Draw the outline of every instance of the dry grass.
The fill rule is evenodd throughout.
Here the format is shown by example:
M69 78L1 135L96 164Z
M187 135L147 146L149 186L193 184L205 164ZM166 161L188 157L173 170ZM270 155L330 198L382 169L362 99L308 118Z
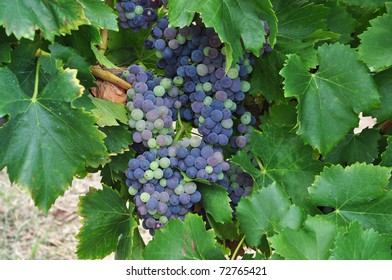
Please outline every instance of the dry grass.
M80 218L77 214L77 205L79 201L79 196L85 194L90 186L100 188L100 178L98 174L93 174L82 180L75 179L71 187L64 196L59 198L46 216L35 206L28 192L10 184L8 177L4 171L0 171L0 259L77 259L75 254L77 242L75 237L81 225Z

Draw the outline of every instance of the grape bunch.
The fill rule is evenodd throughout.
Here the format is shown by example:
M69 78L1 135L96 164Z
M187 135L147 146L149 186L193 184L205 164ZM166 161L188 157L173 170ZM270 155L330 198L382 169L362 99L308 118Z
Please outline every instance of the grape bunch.
M250 90L250 84L246 80L253 69L254 58L244 52L244 58L237 64L226 72L226 49L213 28L206 28L201 21L197 21L189 27L179 28L170 28L167 18L163 16L151 30L151 37L145 41L145 47L149 49L155 49L158 58L157 66L165 71L167 76L181 84L186 95L180 96L180 114L181 118L188 121L192 120L205 141L213 145L225 146L229 142L232 148L243 148L246 144L256 120L245 108L242 104L245 98L245 93Z
M197 179L215 182L224 178L224 172L229 169L229 164L224 160L222 150L207 143L199 136L183 137L174 135L174 121L172 117L178 113L174 105L183 93L174 83L171 79L154 76L152 72L148 72L142 66L132 65L123 73L124 78L133 85L127 93L129 101L126 105L130 112L129 125L133 132L133 148L139 155L129 161L129 166L126 171L128 191L134 198L138 213L143 220L143 225L152 232L162 226L169 220L175 218L183 218L190 210L194 204L200 201L201 197L194 182L186 182L184 176L188 179Z
M189 27L179 28L170 28L167 18L163 17L152 28L150 37L144 42L145 48L156 51L158 68L165 69L166 76L157 76L138 65L131 65L123 73L123 78L133 85L128 92L129 125L133 132L133 148L137 153L135 158L130 159L126 172L128 191L132 195L139 215L143 220L142 224L152 234L173 218L183 219L187 213L193 211L194 205L202 199L197 187L198 182L213 183L220 184L226 188L233 208L237 205L241 197L251 194L253 179L239 167L228 162L223 153L223 147L231 147L234 152L240 148L246 148L256 119L244 107L245 96L251 87L247 80L253 69L254 57L244 51L242 59L226 72L226 49L214 29L205 27L201 21L196 19ZM192 132L185 127L193 127ZM267 43L264 50L269 51Z
M137 32L143 29L148 29L152 24L158 20L158 16L157 9L167 4L167 0L166 1L160 0L118 0L116 7L116 9L119 13L118 19L119 17L121 27L125 29L131 28L131 30Z

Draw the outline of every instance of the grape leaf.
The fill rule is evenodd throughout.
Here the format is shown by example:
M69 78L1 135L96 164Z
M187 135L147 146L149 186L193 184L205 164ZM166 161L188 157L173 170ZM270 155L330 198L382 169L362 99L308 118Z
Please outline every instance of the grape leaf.
M236 240L240 240L241 238L237 224L235 221L231 221L228 223L221 223L214 221L214 219L207 212L207 217L209 225L211 226L215 233L217 237L223 240L232 240L230 241Z
M277 26L277 19L272 8L270 0L262 0L258 1L246 0L239 1L235 0L226 0L224 1L216 0L194 1L180 0L178 1L170 1L168 5L169 10L168 17L171 25L183 27L190 24L193 19L195 12L199 13L204 23L208 27L214 27L219 36L221 41L225 43L226 49L227 68L240 59L243 53L242 42L245 48L253 52L256 56L260 56L260 51L265 41L266 32L260 18L260 14L262 14L263 19L267 21L271 30L269 40L270 45L275 45Z
M77 254L79 259L98 259L103 258L116 250L118 246L120 236L130 238L133 231L137 226L136 221L131 217L130 213L133 209L132 205L128 210L126 204L126 200L123 199L118 192L104 185L102 190L90 188L86 196L80 198L79 209L79 214L83 217L82 226L77 236L79 242L77 248Z
M224 187L217 185L198 184L198 191L202 194L202 198L201 202L205 211L211 215L216 222L221 223L230 223L232 219L232 210L230 206L230 200L228 196L227 191Z
M106 134L106 138L104 140L105 145L107 149L110 154L117 154L122 153L129 150L129 145L131 144L132 140L132 133L128 128L128 126L122 125L118 126L103 127L102 126L101 131Z
M363 33L358 37L361 39L361 43L358 48L359 52L363 59L369 67L378 71L392 66L392 47L391 49L392 41L391 33L392 25L392 17L391 13L392 7L392 3L386 3L387 9L387 13L374 19L370 21L371 26Z
M357 221L365 228L373 228L381 233L388 232L392 232L392 192L387 190L391 169L384 167L357 163L345 168L338 166L326 167L319 177L315 181L309 189L309 193L312 201L315 205L322 206L327 206L336 210L327 215L331 220L340 225L345 225L352 221Z
M64 64L65 67L73 68L78 70L77 77L85 87L91 87L95 86L94 80L95 80L89 69L90 69L90 65L86 62L84 58L77 53L74 49L62 45L57 43L54 43L49 46L49 50L51 51L51 56L55 59L61 60Z
M381 104L379 109L373 111L370 115L376 118L379 123L392 118L392 68L378 73L374 77L379 89L381 96Z
M389 138L388 136L387 143L388 145L385 151L381 154L382 160L381 165L385 166L392 167L392 136L390 136Z
M72 31L70 35L60 37L56 37L56 42L63 44L61 45L72 47L72 49L77 50L78 53L86 59L86 61L92 64L95 64L97 59L91 48L91 44L99 44L102 42L100 33L99 28L91 25L83 25L79 27L79 30Z
M215 237L212 231L206 231L204 222L200 216L188 213L183 221L176 219L171 220L161 229L156 232L153 240L148 243L144 251L143 255L146 260L201 260L224 259L222 251L215 239Z
M297 116L295 107L296 103L294 102L290 102L288 103L276 104L269 108L268 114L263 115L261 121L261 126L262 130L267 130L271 128L271 127L286 128L286 131L291 131L295 126L297 122Z
M339 260L391 260L392 258L391 244L387 239L380 235L372 229L364 230L357 221L350 224L346 233L339 232L336 239L336 246L333 251L330 259Z
M101 170L102 182L106 184L110 184L111 186L115 186L117 182L122 186L126 180L125 171L128 167L128 163L130 159L135 157L135 152L132 150L126 151L124 153L113 156L110 157L110 162L105 164ZM112 128L118 128L116 127L109 127Z
M297 53L303 54L302 57L309 61L306 65L311 64L314 50L313 46L317 41L331 39L331 32L326 32L327 26L326 19L329 9L322 5L317 5L303 1L277 0L271 0L278 19L278 27L277 42L272 52L266 53L255 62L251 83L252 87L250 93L255 96L260 93L265 97L268 102L275 102L279 103L284 100L282 83L283 79L278 73L283 67L286 54Z
M326 19L329 27L330 27L331 31L335 32L341 35L339 42L344 43L349 43L353 39L352 36L358 23L351 15L347 10L347 7L339 4L333 1L329 1L325 4L331 9Z
M112 9L107 5L106 5L104 0L78 0L85 8L86 17L90 20L92 24L102 29L107 29L111 30L118 31L117 18Z
M98 118L97 123L100 127L107 126L119 126L118 120L120 123L127 124L128 122L127 111L123 104L117 103L110 101L97 98L91 98L93 104L95 105L96 109L91 110L94 116Z
M54 41L54 36L69 34L73 30L78 29L78 26L90 23L85 15L83 7L78 1L72 0L50 0L46 1L38 0L21 0L17 1L0 1L0 25L5 27L7 35L14 34L17 39L24 37L33 40L35 34L35 30L40 29L44 38L50 41Z
M81 92L81 88L76 79L76 70L60 70L54 75L45 75L48 79L40 90L35 91L32 97L23 90L16 76L8 67L0 68L0 81L2 85L0 89L0 115L10 115L10 119L0 130L0 143L3 148L0 151L0 170L6 166L11 180L21 186L28 188L36 205L46 213L57 198L61 195L71 183L73 176L85 168L86 161L92 161L101 157L106 158L106 150L103 144L103 136L94 125L94 118L80 109L72 108L71 103Z
M129 234L125 235L121 235L115 257L116 260L143 260L143 251L145 247L144 241L143 240L137 227L133 229L132 228L133 232L129 230Z
M274 183L269 186L260 190L249 197L241 199L236 209L237 218L240 224L240 228L245 235L247 243L252 247L256 247L260 244L261 238L264 234L268 236L273 235L273 231L279 230L287 227L295 230L299 228L303 221L303 211L298 207L291 203L288 197L280 187L279 187Z
M282 133L282 129L275 129L266 130L262 133L255 130L251 136L250 149L253 155L262 162L262 171L256 169L250 173L248 167L243 165L243 161L249 161L249 156L245 153L240 153L238 157L233 157L233 161L239 165L254 178L258 185L265 187L274 182L283 187L291 198L294 204L301 206L311 213L315 212L315 208L311 205L307 191L307 187L311 185L315 177L322 169L322 164L312 158L313 151L309 146L305 146L299 137L293 134L287 133Z
M279 232L278 234L271 237L269 239L276 253L282 256L286 259L301 260L327 260L330 256L330 251L334 244L336 235L338 232L336 225L320 216L312 217L309 216L305 222L303 229L297 230L286 228Z
M372 1L366 0L342 0L342 2L355 6L359 6L363 8L379 8L384 6L386 1L384 0L370 0Z
M369 112L379 106L380 100L377 88L366 66L358 61L358 54L348 46L336 43L332 45L325 44L318 48L319 67L316 73L311 73L298 55L290 55L280 74L285 78L284 84L285 96L298 98L299 103L297 108L298 114L298 133L306 143L317 149L323 154L330 152L346 135L349 130L355 128L358 123L358 113L363 112Z
M371 129L367 129L358 134L351 133L347 135L345 139L338 144L331 152L326 155L325 160L334 164L351 164L357 162L363 162L370 163L378 157L378 142L381 138L380 133L376 130Z
M164 74L161 69L158 69L156 65L157 58L155 50L147 50L143 47L138 47L143 45L144 40L149 36L149 30L142 30L136 33L131 30L127 29L122 29L118 32L110 32L108 38L108 45L107 58L111 61L117 65L129 66L131 64L136 63L144 65L147 69L152 70L156 73ZM134 42L133 44L129 44L129 42Z
M0 28L0 63L7 63L11 62L11 48L10 44L15 41L17 40L12 37L13 36L8 36L5 34L5 30L2 28Z

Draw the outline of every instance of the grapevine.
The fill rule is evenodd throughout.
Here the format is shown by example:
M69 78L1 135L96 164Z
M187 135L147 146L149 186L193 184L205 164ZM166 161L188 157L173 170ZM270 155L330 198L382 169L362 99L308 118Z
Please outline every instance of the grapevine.
M40 0L38 8L26 0L0 3L0 169L7 172L12 183L28 189L36 206L47 214L57 198L63 195L74 178L83 178L89 173L100 172L103 189L92 189L80 198L79 211L82 221L76 254L81 259L101 259L114 252L117 259L391 259L392 195L390 186L392 162L391 113L392 55L389 40L392 28L391 3L384 1L316 1L248 0L240 1L134 0L100 1L70 0L68 6ZM359 122L371 116L372 123L358 130ZM148 231L151 241L145 242L142 236L144 230Z

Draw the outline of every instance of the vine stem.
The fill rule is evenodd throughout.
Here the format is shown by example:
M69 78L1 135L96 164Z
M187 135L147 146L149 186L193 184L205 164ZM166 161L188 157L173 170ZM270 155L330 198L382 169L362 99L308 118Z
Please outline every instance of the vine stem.
M240 241L232 255L231 260L235 260L239 250L242 247L242 243L243 245L245 238L245 234Z
M39 60L37 60L36 71L35 78L34 91L32 99L34 101L36 101L38 95L39 77L39 71L40 65Z
M255 158L261 171L264 172L264 167L261 162L259 158L256 156L255 157Z
M94 76L99 78L105 81L107 81L123 89L127 90L133 87L132 86L132 85L126 81L111 73L98 67L94 66L90 67L90 70Z
M100 44L99 45L99 52L104 55L107 49L108 43L108 33L109 33L108 29L103 29L100 31L102 43Z

